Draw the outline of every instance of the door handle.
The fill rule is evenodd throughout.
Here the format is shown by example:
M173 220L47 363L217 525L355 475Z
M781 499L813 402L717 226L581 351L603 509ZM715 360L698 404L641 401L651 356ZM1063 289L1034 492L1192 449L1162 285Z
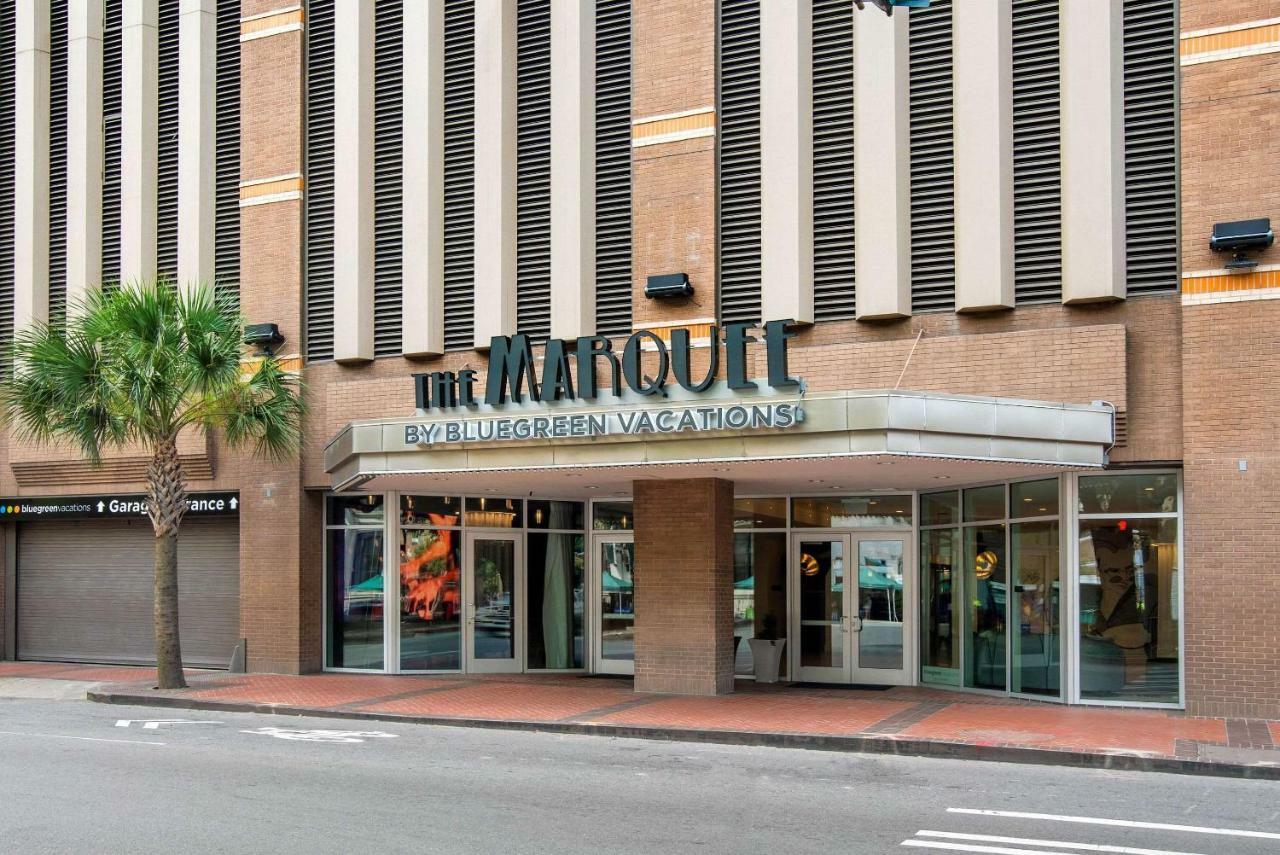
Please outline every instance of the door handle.
M856 632L861 632L863 624L861 618L854 617L848 619L850 624L851 631Z

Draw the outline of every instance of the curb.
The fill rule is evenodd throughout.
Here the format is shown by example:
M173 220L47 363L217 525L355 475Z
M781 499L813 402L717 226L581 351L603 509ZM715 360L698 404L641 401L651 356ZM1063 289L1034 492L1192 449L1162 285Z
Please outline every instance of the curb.
M931 740L905 739L888 736L803 734L544 721L458 718L266 704L211 701L188 698L90 690L85 697L94 703L222 712L242 712L271 715L388 722L440 726L699 743L970 760L1118 771L1137 771L1256 780L1280 780L1280 765L1251 765L1114 753L1097 753L999 745L987 745Z

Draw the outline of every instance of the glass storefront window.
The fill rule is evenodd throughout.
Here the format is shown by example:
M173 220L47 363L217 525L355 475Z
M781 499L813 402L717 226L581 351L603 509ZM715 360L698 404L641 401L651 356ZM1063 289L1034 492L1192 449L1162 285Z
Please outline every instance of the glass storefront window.
M611 501L609 502L594 502L593 507L593 529L597 531L629 531L633 529L632 503L628 501Z
M771 498L735 498L733 526L736 530L758 528L783 528L787 527L786 508L787 499L779 497Z
M921 526L958 524L960 520L959 511L959 492L953 490L939 493L921 494L920 499Z
M797 528L866 529L910 528L912 524L912 497L908 495L878 495L872 496L797 498L792 500L792 527Z
M384 587L383 560L383 534L381 530L367 529L332 529L327 532L327 564L329 608L328 647L325 665L335 668L381 669L383 665Z
M739 675L753 675L755 666L749 639L769 637L784 638L787 632L787 595L786 591L787 537L784 531L734 534L734 577L732 594L734 623L735 673ZM785 677L786 663L784 655L781 676Z
M383 496L377 495L347 496L329 496L328 501L328 511L327 520L329 525L347 525L352 526L365 525L380 526L384 523Z
M1010 611L1014 629L1011 635L1012 651L1011 691L1056 697L1060 694L1060 610L1061 606L1059 527L1057 520L1014 524L1010 527L1012 587Z
M456 530L442 529L406 529L400 534L400 667L404 670L455 670L461 668L461 549L462 533Z
M960 685L960 660L959 617L963 609L960 580L957 575L959 555L958 529L944 528L922 531L920 537L922 612L921 682L945 685Z
M402 495L400 499L400 525L456 526L461 524L461 516L462 502L460 497L441 496Z
M579 530L584 529L584 506L582 502L562 501L527 500L528 528L544 530L548 529Z
M964 522L973 522L1001 520L1005 518L1005 484L963 490Z
M583 534L531 532L527 537L526 562L527 668L532 669L567 669L584 667L585 560L584 546L585 540ZM578 524L582 521L579 505ZM577 504L556 502L556 505Z
M964 683L965 687L1001 690L1006 690L1006 617L1008 586L1008 575L1005 551L1005 526L1001 524L967 527L963 529L964 543L964 582L967 601L965 611L965 656Z
M1118 515L1148 513L1176 514L1178 510L1178 476L1173 473L1159 474L1137 473L1133 474L1112 474L1079 478L1079 509L1081 514L1099 514Z
M1010 517L1018 518L1048 516L1057 516L1059 506L1059 484L1057 478L1046 480L1014 483L1010 485Z
M465 524L470 527L497 528L523 528L523 509L524 503L522 499L487 497L468 497L466 501Z
M1175 704L1179 702L1179 672L1180 568L1177 518L1082 518L1079 523L1079 672L1080 694L1083 699Z

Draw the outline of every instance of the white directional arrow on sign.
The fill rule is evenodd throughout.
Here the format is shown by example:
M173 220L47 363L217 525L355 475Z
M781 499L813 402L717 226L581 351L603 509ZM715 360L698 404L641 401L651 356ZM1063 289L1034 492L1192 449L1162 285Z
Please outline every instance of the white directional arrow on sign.
M104 501L99 501L97 505L97 509L99 513L103 512L105 505Z
M236 497L232 497L229 501L230 509L234 510L238 507L238 501Z
M133 724L139 724L145 729L158 730L161 725L179 725L192 724L219 725L223 722L215 721L183 720L177 719L160 719L158 720L117 720L114 726L119 727L128 728Z

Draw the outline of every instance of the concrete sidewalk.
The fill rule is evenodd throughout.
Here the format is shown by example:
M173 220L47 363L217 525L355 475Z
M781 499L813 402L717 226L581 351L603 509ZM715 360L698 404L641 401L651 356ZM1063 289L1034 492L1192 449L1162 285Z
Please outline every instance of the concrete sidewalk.
M768 686L740 681L734 694L715 698L635 694L630 679L570 675L416 676L325 674L294 676L192 671L186 691L155 691L153 669L34 663L0 663L0 679L22 677L98 682L87 694L97 702L193 709L239 711L635 737L960 758L1280 780L1280 722L1192 717L1178 712L1080 707L916 688L877 690Z

